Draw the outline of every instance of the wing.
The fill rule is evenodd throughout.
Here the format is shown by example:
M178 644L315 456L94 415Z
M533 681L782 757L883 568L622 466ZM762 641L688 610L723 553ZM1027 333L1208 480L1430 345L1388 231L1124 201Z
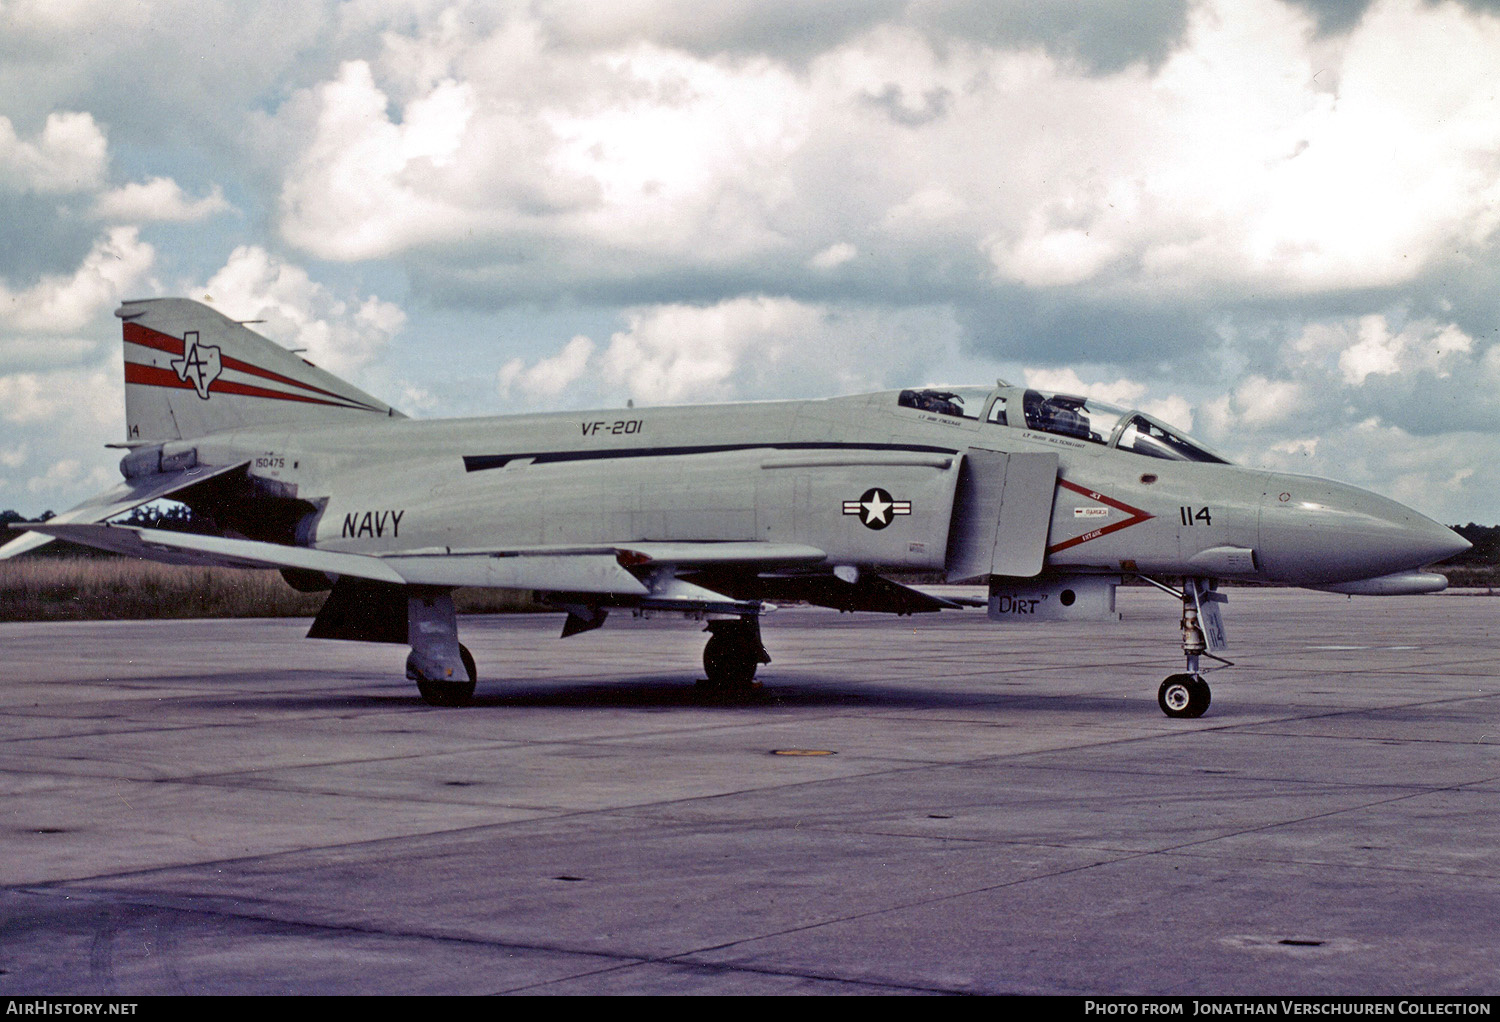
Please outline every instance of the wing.
M376 556L118 525L53 521L28 527L36 532L132 556L178 564L297 569L394 585L522 589L550 594L561 607L601 603L657 609L743 614L759 611L759 600L799 600L843 610L870 610L906 614L956 607L954 602L869 574L833 574L822 550L804 545L746 542L652 542L583 546L539 546L484 550L422 550Z
M644 543L616 546L519 547L493 550L424 550L376 555L358 554L129 526L52 521L25 526L50 538L61 538L123 554L176 564L298 569L401 585L530 589L554 592L640 597L686 595L669 584L676 569L684 565L783 565L823 561L826 554L814 548L781 544L733 543Z

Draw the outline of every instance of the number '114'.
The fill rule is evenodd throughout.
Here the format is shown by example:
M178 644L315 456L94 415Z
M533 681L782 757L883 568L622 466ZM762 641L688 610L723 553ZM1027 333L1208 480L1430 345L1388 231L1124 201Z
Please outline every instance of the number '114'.
M1181 506L1179 509L1181 525L1191 526L1201 523L1205 525L1212 525L1211 510L1207 507L1196 509L1191 506Z

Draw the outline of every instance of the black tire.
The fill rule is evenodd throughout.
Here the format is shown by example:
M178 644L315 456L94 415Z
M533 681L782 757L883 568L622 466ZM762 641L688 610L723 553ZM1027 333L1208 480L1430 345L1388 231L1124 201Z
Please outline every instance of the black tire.
M1211 703L1211 692L1210 687L1205 679L1198 675L1196 682L1198 690L1197 695L1199 702L1199 708L1195 716L1201 716L1208 710Z
M1211 692L1207 682L1199 676L1185 673L1168 676L1158 689L1158 702L1163 714L1173 718L1189 719L1201 717L1208 708L1211 700Z
M727 690L750 688L758 667L758 660L749 643L731 632L721 631L713 634L705 646L703 657L703 667L711 688Z
M438 707L456 707L469 705L472 701L477 683L477 665L471 653L466 646L459 644L460 656L468 677L467 682L438 682L418 679L419 694L428 705Z

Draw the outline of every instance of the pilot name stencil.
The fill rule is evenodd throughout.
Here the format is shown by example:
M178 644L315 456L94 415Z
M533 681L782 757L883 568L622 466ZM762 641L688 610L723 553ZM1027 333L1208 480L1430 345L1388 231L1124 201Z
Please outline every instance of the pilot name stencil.
M398 538L400 522L405 513L404 509L357 512L348 513L344 516L342 538L359 538L363 537L384 538L388 532L392 538Z

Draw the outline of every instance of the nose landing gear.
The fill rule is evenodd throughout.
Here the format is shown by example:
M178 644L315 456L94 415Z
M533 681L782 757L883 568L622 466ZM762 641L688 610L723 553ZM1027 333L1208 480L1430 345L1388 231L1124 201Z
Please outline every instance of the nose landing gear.
M1181 622L1182 646L1187 672L1174 674L1164 680L1158 690L1158 704L1164 714L1174 718L1199 718L1209 709L1212 691L1203 676L1202 658L1207 657L1225 666L1232 666L1231 662L1217 655L1212 651L1226 648L1227 640L1217 605L1226 601L1226 597L1216 590L1214 581L1197 578L1186 578L1181 592L1142 575L1143 580L1181 599L1183 610Z

